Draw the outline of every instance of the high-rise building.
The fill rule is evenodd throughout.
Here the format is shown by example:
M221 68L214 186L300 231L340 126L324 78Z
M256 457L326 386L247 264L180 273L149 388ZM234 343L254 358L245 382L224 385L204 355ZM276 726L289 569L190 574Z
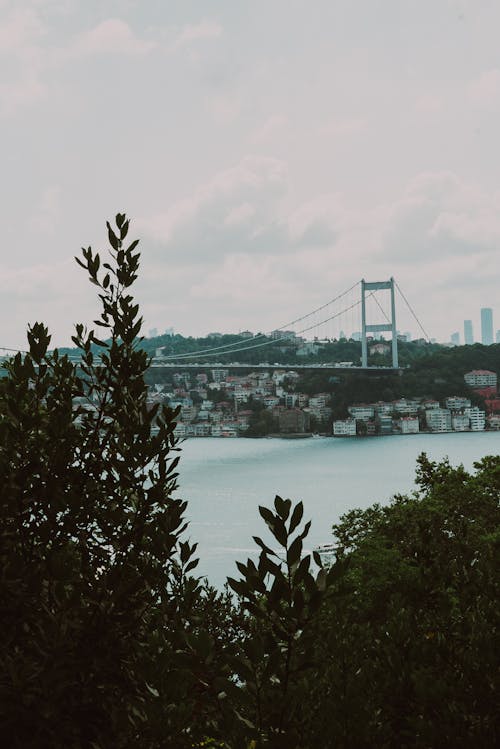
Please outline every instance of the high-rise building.
M472 345L474 342L472 322L471 320L464 320L464 339L465 345Z
M500 343L500 330L497 330L496 335L496 343Z
M451 336L450 340L453 345L458 346L460 345L460 336L459 332L455 332L451 334Z
M484 345L489 345L493 344L493 312L491 308L481 308L481 340Z

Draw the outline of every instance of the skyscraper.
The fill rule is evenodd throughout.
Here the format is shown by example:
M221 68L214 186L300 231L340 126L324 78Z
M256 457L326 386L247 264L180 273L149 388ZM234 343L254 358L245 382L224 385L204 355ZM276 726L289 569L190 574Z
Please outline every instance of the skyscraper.
M489 345L493 344L493 313L491 308L481 308L481 340L484 345Z
M458 346L460 345L460 336L459 332L455 332L451 334L450 340L453 345Z
M465 345L472 345L474 342L472 323L472 320L464 320L464 339Z

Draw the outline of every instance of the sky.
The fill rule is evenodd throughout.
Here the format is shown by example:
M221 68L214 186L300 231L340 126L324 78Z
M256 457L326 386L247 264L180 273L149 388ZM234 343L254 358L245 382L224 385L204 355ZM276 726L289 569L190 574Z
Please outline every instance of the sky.
M141 238L141 270L134 292L142 308L145 330L171 328L184 335L204 335L210 332L269 331L319 306L360 280L377 281L395 277L429 336L445 342L471 318L478 339L480 307L493 307L495 331L500 327L499 273L500 221L500 3L496 0L63 0L0 0L0 151L1 155L0 346L25 349L27 325L39 320L48 324L54 345L69 345L74 323L92 324L99 311L95 290L73 259L83 245L106 253L106 220L123 211L132 219L130 236ZM421 334L399 301L397 328Z

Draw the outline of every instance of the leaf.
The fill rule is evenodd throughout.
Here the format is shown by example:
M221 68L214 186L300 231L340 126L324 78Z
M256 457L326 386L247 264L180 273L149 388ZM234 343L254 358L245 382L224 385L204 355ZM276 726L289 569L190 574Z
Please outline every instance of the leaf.
M271 555L276 556L275 552L274 552L264 543L260 537L254 536L252 537L256 544L267 554Z
M287 563L289 567L292 567L300 562L301 555L303 546L301 537L299 535L292 543L289 548L287 552Z
M294 508L290 521L289 528L289 534L293 533L301 521L303 516L303 504L300 500Z
M280 518L285 522L288 518L289 512L291 504L291 500L284 500L278 495L276 495L274 502L276 510Z
M115 251L118 251L120 244L120 243L109 222L105 222L108 230L108 238L110 243L112 247Z
M150 685L146 682L145 683L148 690L153 696L158 697L160 696L158 690Z

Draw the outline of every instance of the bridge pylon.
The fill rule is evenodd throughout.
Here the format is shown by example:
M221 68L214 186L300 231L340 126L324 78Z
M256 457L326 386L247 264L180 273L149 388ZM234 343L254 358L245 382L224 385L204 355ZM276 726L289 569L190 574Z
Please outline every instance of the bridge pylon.
M375 282L367 282L362 278L361 283L362 328L362 368L368 368L368 362L367 333L372 332L392 331L392 364L393 368L398 368L398 354L394 286L394 279L392 276L389 281ZM376 324L366 324L366 291L384 290L389 289L391 293L391 320L386 323Z

